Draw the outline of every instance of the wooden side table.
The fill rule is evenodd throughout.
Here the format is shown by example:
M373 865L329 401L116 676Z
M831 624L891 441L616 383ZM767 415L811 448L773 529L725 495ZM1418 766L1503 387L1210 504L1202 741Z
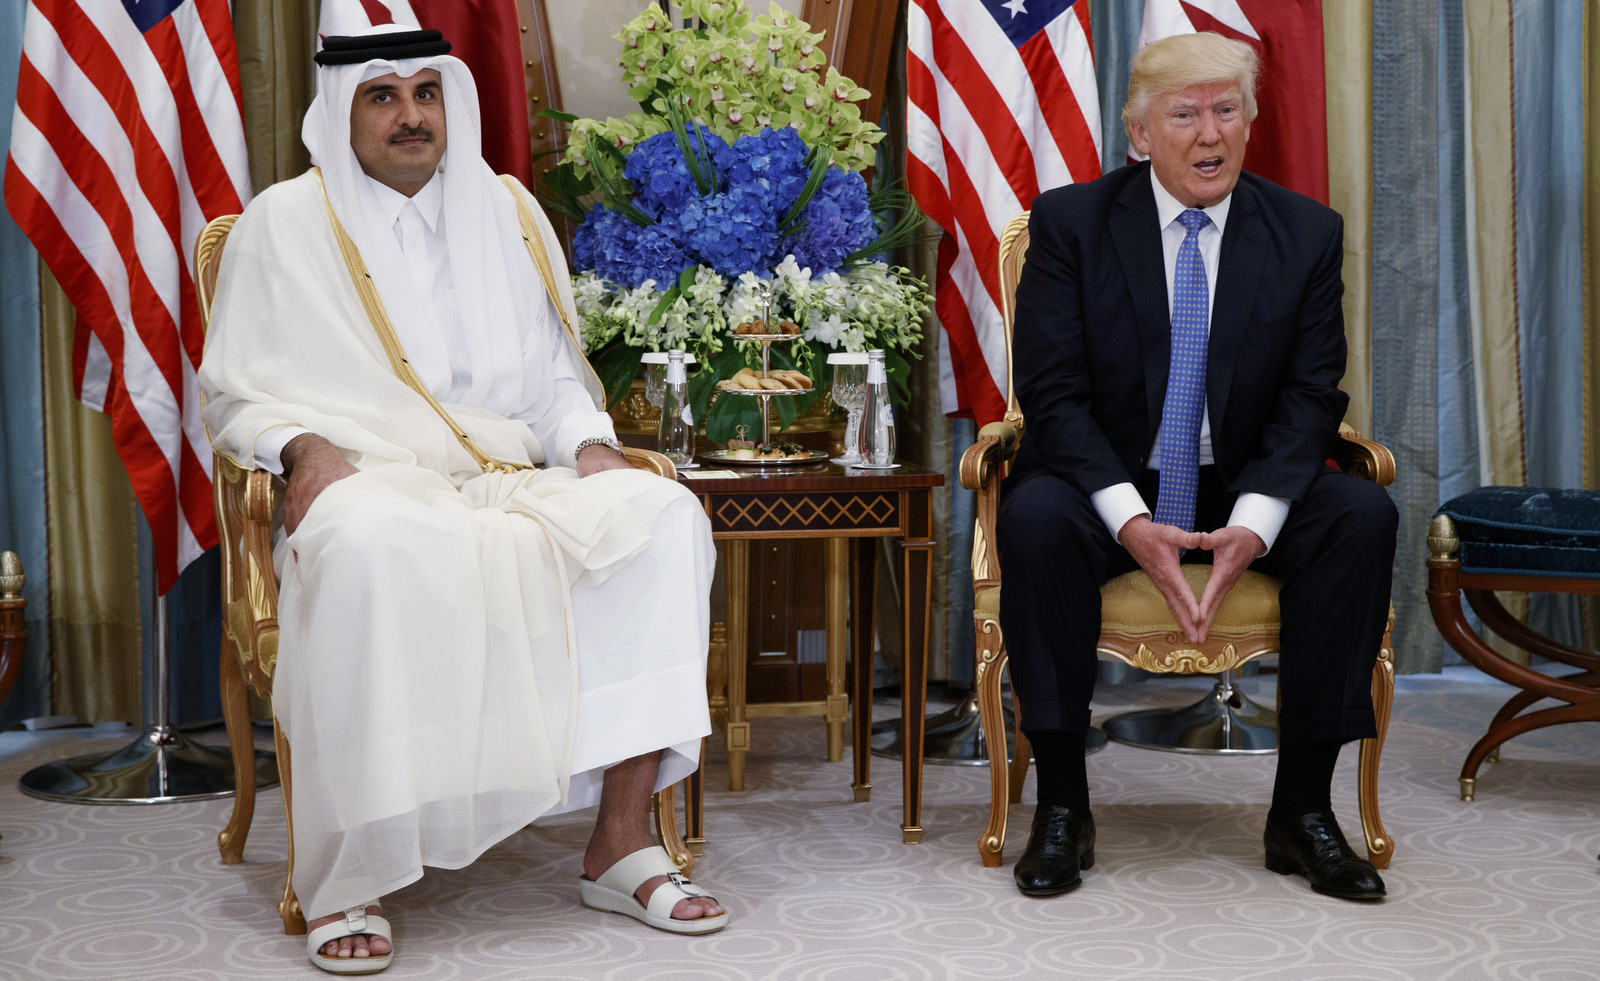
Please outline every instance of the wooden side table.
M944 484L943 474L910 464L882 472L824 464L776 471L752 468L701 475L680 470L679 480L702 500L716 540L724 541L728 597L726 654L708 666L712 720L723 728L729 760L729 790L743 790L751 717L820 714L828 727L828 760L842 760L843 728L847 714L853 715L854 799L865 802L870 796L870 743L873 652L874 539L900 538L904 654L902 744L906 746L903 841L920 842L921 777L932 560L932 490ZM823 701L746 705L745 694L749 550L752 540L826 538L827 694ZM696 773L688 788L687 841L692 851L703 841L702 785ZM848 714L844 675L847 649L854 662L855 711ZM847 627L847 607L856 611Z

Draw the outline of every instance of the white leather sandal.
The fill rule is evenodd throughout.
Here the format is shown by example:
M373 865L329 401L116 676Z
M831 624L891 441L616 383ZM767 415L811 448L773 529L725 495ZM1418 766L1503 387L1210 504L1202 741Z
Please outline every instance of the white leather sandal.
M680 934L705 934L722 929L729 919L726 911L715 916L692 919L673 919L671 913L676 904L687 898L716 898L694 884L682 874L662 847L650 846L625 856L597 879L580 878L581 897L584 905L598 911L621 913L657 929ZM658 876L669 879L652 893L647 907L639 903L634 894L643 882Z
M394 948L391 923L382 915L366 913L367 907L377 903L368 903L345 910L343 920L337 920L310 931L307 936L307 952L312 963L326 972L341 974L373 974L387 969L392 962ZM320 948L330 941L363 934L381 937L390 943L390 953L382 956L352 957L327 956L320 953Z

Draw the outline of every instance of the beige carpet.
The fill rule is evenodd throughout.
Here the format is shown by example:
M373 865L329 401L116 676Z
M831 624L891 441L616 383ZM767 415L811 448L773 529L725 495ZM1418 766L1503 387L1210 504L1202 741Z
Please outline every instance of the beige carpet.
M864 981L1013 978L1450 981L1592 981L1600 967L1600 725L1570 725L1521 738L1481 774L1477 803L1458 802L1455 777L1463 755L1507 692L1459 671L1454 678L1402 679L1383 774L1385 822L1398 841L1386 902L1363 906L1313 895L1299 878L1274 876L1261 867L1260 828L1270 794L1273 758L1219 758L1156 753L1113 745L1088 761L1100 832L1097 864L1081 890L1059 899L1029 900L1015 893L1008 868L983 869L974 849L987 801L985 769L928 767L923 845L900 844L898 762L874 758L874 800L852 803L849 763L824 765L819 721L760 720L745 794L727 794L719 756L710 769L708 849L695 876L734 910L732 927L698 940L674 937L578 906L578 855L588 832L586 814L543 823L497 846L469 869L434 873L388 900L400 950L389 978ZM31 765L109 744L79 740L32 746L0 765L0 979L190 980L323 977L304 959L302 939L283 936L272 907L284 869L285 827L275 791L264 796L242 866L221 867L214 844L229 802L132 808L53 805L22 797L15 779ZM1172 680L1103 690L1097 712L1190 702L1199 691ZM1352 752L1346 752L1335 787L1335 804L1352 838L1358 837ZM1019 852L1032 807L1014 807L1008 861ZM0 758L21 744L0 733Z

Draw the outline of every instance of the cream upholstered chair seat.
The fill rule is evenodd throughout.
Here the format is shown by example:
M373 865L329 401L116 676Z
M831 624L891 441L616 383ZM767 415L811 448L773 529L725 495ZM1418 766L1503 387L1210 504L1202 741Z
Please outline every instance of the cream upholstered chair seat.
M1003 756L1007 742L1001 698L1001 677L1007 658L999 620L1002 560L993 546L1002 482L1016 453L1025 423L1011 383L1011 333L1017 288L1028 245L1028 212L1009 222L1000 241L1001 304L1007 360L1007 410L1003 420L985 425L960 462L961 485L975 492L977 518L973 544L974 614L976 636L975 681L985 741L991 749L991 793L989 822L977 841L984 866L998 866L1003 856L1009 803L1018 802L1031 751L1020 729L1015 733L1015 752L1009 763ZM1150 672L1221 675L1262 656L1279 653L1279 580L1247 569L1221 605L1205 643L1190 644L1168 611L1164 598L1142 569L1111 579L1101 587L1102 619L1097 649L1102 660L1117 660ZM1392 609L1374 668L1372 688L1378 735L1361 743L1358 794L1369 859L1378 869L1389 867L1394 840L1384 831L1377 806L1377 772L1393 698ZM1386 485L1395 479L1394 457L1386 448L1341 425L1338 445L1331 451L1341 470ZM1192 591L1201 596L1212 571L1209 565L1192 564L1181 567ZM1026 714L1026 696L1015 698L1018 719Z

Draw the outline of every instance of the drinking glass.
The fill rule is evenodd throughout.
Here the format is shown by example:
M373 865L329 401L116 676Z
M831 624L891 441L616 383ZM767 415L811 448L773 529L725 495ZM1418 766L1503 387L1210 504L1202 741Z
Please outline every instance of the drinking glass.
M866 372L868 359L866 354L836 353L828 356L828 362L833 368L831 388L833 401L841 408L846 410L848 417L844 439L845 450L843 454L833 458L833 462L848 466L857 465L861 460L858 447L861 415L866 399Z

